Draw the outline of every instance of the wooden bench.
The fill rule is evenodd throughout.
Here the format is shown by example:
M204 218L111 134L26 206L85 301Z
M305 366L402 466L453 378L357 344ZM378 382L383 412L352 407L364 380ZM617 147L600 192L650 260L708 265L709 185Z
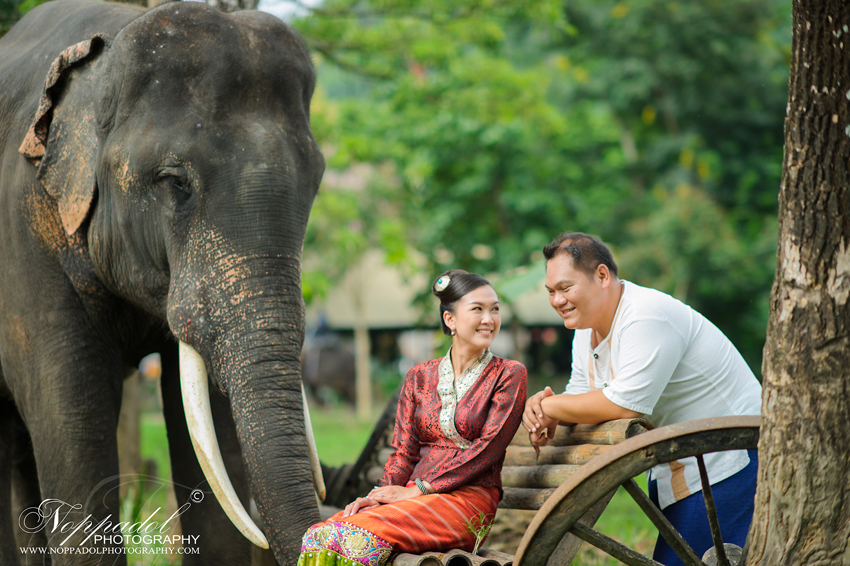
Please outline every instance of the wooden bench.
M649 427L644 419L624 419L593 425L559 426L553 439L537 454L529 441L527 432L521 426L507 450L502 476L504 495L499 505L500 509L537 511L555 491L586 463L609 450L616 444L645 432ZM388 404L357 462L338 468L323 468L328 491L322 515L325 519L355 498L368 492L383 475L383 467L392 452L391 441L397 402L397 396ZM514 555L485 549L476 556L461 550L445 552L430 552L419 555L399 554L393 563L397 566L508 566L513 564ZM568 532L550 557L550 564L568 564L583 542ZM599 500L579 521L591 528L615 492L611 491L609 495Z

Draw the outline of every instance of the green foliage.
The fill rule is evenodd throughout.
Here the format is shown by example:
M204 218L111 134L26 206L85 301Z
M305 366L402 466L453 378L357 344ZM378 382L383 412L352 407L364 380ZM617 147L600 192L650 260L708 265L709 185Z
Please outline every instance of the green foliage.
M478 554L478 550L481 543L488 535L495 517L494 516L488 520L491 514L485 514L479 511L479 515L471 520L465 519L468 531L476 537L475 543L472 552L473 555Z
M749 241L736 233L727 213L702 189L684 183L669 192L658 187L653 191L654 209L646 216L631 222L630 231L635 239L627 245L627 252L617 254L623 258L620 266L623 273L647 285L669 291L672 295L697 309L725 331L742 351L753 368L759 368L768 306L767 300L775 258L775 241L778 227L774 216L763 220L762 233Z
M38 5L44 3L45 0L0 0L0 38L25 14Z
M157 408L157 413L143 412L140 424L140 444L139 449L145 468L141 474L122 477L122 483L126 484L127 490L121 502L120 519L127 524L137 524L146 520L160 524L164 523L176 510L172 489L169 451L164 421ZM163 545L158 540L146 545L144 540L133 541L129 536L126 545L129 550L127 557L128 566L164 566L180 564L180 557L176 552L159 554L143 554L162 552ZM177 534L175 528L179 530L179 523L172 521L165 534L172 535Z
M499 53L506 23L510 18L529 19L517 3L494 3L489 7L473 3L380 4L365 12L360 3L346 11L339 2L298 23L311 46L328 55L324 37L316 40L316 34L331 33L338 49L329 55L344 69L357 68L359 76L332 68L329 81L324 81L327 60L319 60L320 91L340 92L340 83L359 83L359 95L332 99L319 97L313 113L315 133L329 156L329 167L346 168L364 162L393 164L395 187L379 195L384 209L395 208L400 224L391 225L393 238L377 237L398 261L406 247L418 248L433 263L434 251L444 241L451 241L451 250L444 246L441 260L491 270L523 262L550 234L527 220L551 205L545 195L553 187L543 174L558 167L543 146L565 129L563 118L545 101L545 91L536 87L548 80L544 66L519 69ZM325 196L322 187L313 214L304 257L308 257L324 228L341 226L340 221L327 221L321 200L338 200L338 195ZM366 213L379 210L363 193L357 194L348 211L361 202ZM348 248L363 239L344 227L338 234ZM518 187L535 191L535 198L518 199ZM524 208L526 213L514 221L513 209ZM546 158L547 164L534 163L536 154ZM532 244L516 241L521 233ZM493 185L505 187L494 196ZM474 208L477 217L465 218Z
M704 2L570 0L566 2L390 1L373 2L333 0L294 23L318 55L319 91L313 114L315 132L328 158L330 171L343 172L367 162L386 172L383 183L367 184L361 192L324 185L313 213L305 257L335 257L334 245L350 261L367 246L392 244L395 262L413 248L425 255L432 276L450 266L498 274L540 260L540 248L562 230L579 230L598 234L613 247L626 278L676 295L704 313L732 338L758 372L776 244L776 196L780 178L790 39L790 7L777 0L708 1ZM309 278L347 266L349 262L324 262Z
M18 2L15 0L0 0L0 37L5 34L12 25L20 18L20 14L18 10Z
M518 0L381 0L370 2L350 0L326 0L319 9L303 6L311 15L296 24L314 52L320 53L340 67L353 70L360 74L394 81L403 73L444 69L461 55L457 50L475 47L498 49L504 40L506 22L546 21L555 26L563 25L563 14L560 3L549 0L526 2Z
M775 210L775 198L781 162L782 118L787 98L787 72L790 55L790 6L771 0L745 0L734 2L622 2L587 0L567 3L567 16L578 32L561 40L572 64L587 70L586 79L578 84L561 86L565 97L595 99L609 104L626 130L635 138L640 160L652 168L639 173L668 170L671 175L694 178L705 184L722 206L749 206L760 212Z

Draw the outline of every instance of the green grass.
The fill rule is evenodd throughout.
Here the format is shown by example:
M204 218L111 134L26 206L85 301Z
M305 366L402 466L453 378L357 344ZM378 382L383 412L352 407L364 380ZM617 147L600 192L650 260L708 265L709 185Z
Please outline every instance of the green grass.
M367 421L360 421L353 410L347 407L311 408L310 413L318 453L321 461L328 466L337 467L347 463L355 462L369 438L384 407L375 407L373 418Z
M624 544L646 556L651 556L657 535L657 531L650 521L637 505L624 488L619 488L609 504L598 520L594 529ZM615 566L623 564L588 544L584 544L573 562L585 566ZM646 476L642 474L634 479L646 492Z
M335 466L354 462L360 454L368 439L384 407L380 406L375 408L373 418L365 421L358 419L353 409L343 406L323 408L311 408L311 419L320 458L326 465ZM141 445L140 450L144 458L155 461L160 478L168 478L170 473L170 460L165 426L161 414L149 413L142 416L141 431Z
M167 435L164 420L161 414L155 413L144 413L141 419L141 434L140 449L143 459L151 459L156 463L157 469L162 478L166 478L170 476L170 458L168 450Z
M165 425L161 414L144 413L141 418L140 427L141 437L139 449L144 463L142 473L135 477L128 478L128 489L122 501L121 520L133 523L141 523L145 521L160 523L165 522L177 507L171 490L170 473L170 463ZM140 539L125 541L126 555L128 566L175 566L181 563L175 550L157 541ZM170 525L168 531L160 534L175 534L174 527ZM147 552L163 554L143 554Z

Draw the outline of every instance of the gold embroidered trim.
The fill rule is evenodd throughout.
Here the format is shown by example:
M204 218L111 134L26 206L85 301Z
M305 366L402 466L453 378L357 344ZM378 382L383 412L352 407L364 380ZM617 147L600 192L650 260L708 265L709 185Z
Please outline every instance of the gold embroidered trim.
M454 372L451 361L451 346L447 353L440 362L438 369L439 378L437 390L441 400L440 419L440 426L444 435L460 448L465 449L471 447L471 442L461 436L457 431L455 424L455 417L457 404L470 389L493 358L492 354L488 349L460 375L455 383Z

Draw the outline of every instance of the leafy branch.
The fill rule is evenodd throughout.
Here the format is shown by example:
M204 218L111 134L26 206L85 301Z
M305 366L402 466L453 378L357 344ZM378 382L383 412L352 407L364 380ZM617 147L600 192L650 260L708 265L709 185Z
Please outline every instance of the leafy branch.
M477 518L473 518L472 521L465 519L467 526L467 531L475 535L476 539L472 554L477 555L481 543L488 535L493 523L495 516L489 521L486 519L491 515L480 512Z

